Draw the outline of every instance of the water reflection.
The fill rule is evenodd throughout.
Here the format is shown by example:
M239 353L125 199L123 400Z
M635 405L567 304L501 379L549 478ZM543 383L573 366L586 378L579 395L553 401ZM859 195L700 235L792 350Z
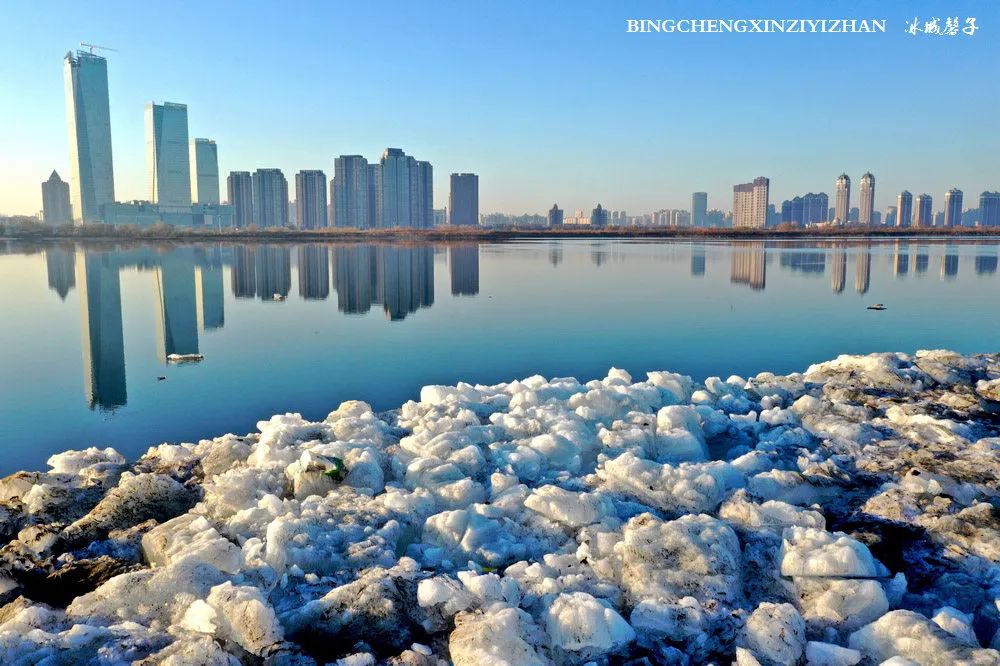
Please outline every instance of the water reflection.
M731 283L749 285L752 290L764 290L766 283L766 258L764 242L738 242L733 244L731 263Z
M299 302L327 301L333 292L340 313L359 316L380 308L389 321L397 322L435 304L435 253L440 255L439 269L449 273L440 288L453 296L474 297L480 293L481 263L509 259L502 251L481 252L479 243L462 243L439 247L424 245L206 245L159 247L45 246L44 268L49 289L64 301L76 289L80 303L85 403L93 410L115 410L127 404L122 271L128 271L127 291L134 292L133 275L143 274L148 296L138 296L155 311L155 343L150 339L151 358L163 365L172 354L201 354L208 343L204 337L226 326L226 299L258 299L269 304L239 303L235 308L266 307L269 313L286 312L275 308L291 294L294 272ZM723 288L709 278L730 260L730 284L757 291L821 279L829 279L830 290L845 303L849 263L853 261L854 293L863 296L878 286L880 274L885 287L909 273L912 254L914 275L923 275L940 261L941 280L957 279L961 262L973 261L976 276L994 276L998 269L996 244L966 245L903 241L883 243L838 241L801 242L667 243L640 243L638 253L625 243L525 244L516 247L522 256L559 269L557 275L585 275L599 267L599 280L614 288L630 289L626 276L633 266L645 274L650 270L643 257L674 280L698 278L711 300ZM533 299L541 288L573 290L576 281L558 286L524 284L518 298ZM768 284L767 269L770 261L777 271ZM451 307L469 307L463 299ZM829 294L824 283L815 284L823 292ZM911 288L901 281L895 289ZM874 296L889 302L881 292Z

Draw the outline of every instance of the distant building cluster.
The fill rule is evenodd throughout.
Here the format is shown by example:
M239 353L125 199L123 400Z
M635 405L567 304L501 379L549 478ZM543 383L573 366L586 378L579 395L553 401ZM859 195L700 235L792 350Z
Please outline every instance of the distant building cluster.
M332 179L322 169L300 170L292 182L277 168L230 172L226 180L226 202L221 202L218 146L209 138L189 138L187 105L170 102L146 104L145 125L148 196L144 201L120 202L115 198L107 61L92 49L65 55L64 68L70 152L69 182L54 171L42 185L42 220L47 224L104 222L109 224L206 226L327 228L429 228L437 226L639 226L764 228L779 225L890 225L900 227L1000 226L1000 192L982 192L976 209L963 209L963 192L955 187L945 192L943 210L934 212L932 195L901 192L884 213L875 210L875 176L868 171L859 178L856 206L852 206L852 181L845 172L834 181L833 206L827 193L807 193L781 202L780 209L770 201L770 179L762 176L734 186L731 213L708 207L708 192L693 192L690 209L663 209L634 216L598 204L591 211L575 210L571 216L556 204L544 215L480 214L478 174L451 173L447 208L434 209L432 165L397 148L386 148L377 163L357 154L335 157Z

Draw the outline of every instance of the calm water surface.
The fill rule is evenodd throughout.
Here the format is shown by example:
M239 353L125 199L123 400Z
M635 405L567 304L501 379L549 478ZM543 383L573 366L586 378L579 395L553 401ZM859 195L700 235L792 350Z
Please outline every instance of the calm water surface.
M614 364L640 377L649 369L669 369L696 376L791 372L842 353L946 347L965 352L997 351L1000 346L1000 283L997 242L687 242L576 240L568 241L449 245L29 245L0 242L0 473L41 467L52 452L92 445L113 446L133 458L153 443L191 441L226 432L245 433L273 413L296 411L318 420L346 399L364 399L378 409L395 408L429 383L494 382L530 375L600 377ZM170 364L168 354L204 354L200 363ZM878 301L889 307L881 313L865 309Z

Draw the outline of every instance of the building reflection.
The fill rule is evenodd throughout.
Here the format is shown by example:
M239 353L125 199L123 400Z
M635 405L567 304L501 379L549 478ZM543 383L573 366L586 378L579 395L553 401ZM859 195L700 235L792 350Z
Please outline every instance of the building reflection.
M302 245L298 251L298 271L299 293L303 299L316 300L324 300L329 297L330 289L330 268L329 249L316 245Z
M864 294L868 292L870 287L871 267L871 252L869 244L859 249L855 259L855 289L858 294Z
M557 267L563 260L563 252L561 248L554 248L549 251L549 262L553 267Z
M375 305L381 304L388 319L395 321L400 320L421 308L433 305L434 297L433 248L428 246L409 247L382 245L354 245L338 247L334 251L335 270L335 287L338 299L338 309L347 314L365 314Z
M244 298L254 298L256 294L256 252L253 246L235 246L233 254L233 262L231 272L231 286L234 297L239 299Z
M897 277L905 276L908 272L909 266L909 259L908 248L903 244L897 241L895 245L895 249L893 257L893 275Z
M947 245L942 259L941 270L941 278L952 278L957 277L959 265L959 259L956 247L953 245Z
M977 255L975 258L975 271L977 275L991 275L996 273L998 266L998 258L996 254L991 255Z
M194 251L190 248L182 248L166 253L155 273L155 283L158 302L158 353L161 361L166 361L169 356L174 355L198 354L199 350L198 329L198 302L195 273Z
M919 275L927 272L929 265L929 256L925 251L921 252L919 249L914 256L914 272Z
M80 290L81 330L85 397L91 409L112 410L117 407L125 405L127 398L120 282L118 266L115 262L111 252L88 251L80 250L76 252L76 283Z
M208 250L196 249L196 289L198 324L199 330L210 330L221 329L225 324L224 301L224 285L222 249L217 247Z
M846 282L846 253L841 245L835 245L831 257L831 288L834 293L841 293L844 291Z
M263 245L257 247L255 253L256 293L261 300L270 300L276 297L286 298L290 292L291 284L291 250L285 246Z
M703 243L694 243L691 249L691 257L690 272L692 276L699 277L705 275L706 265L706 257L705 248Z
M766 261L765 244L761 242L734 242L731 254L731 284L745 284L754 290L765 290L766 276Z
M790 269L794 272L821 275L825 272L826 258L825 252L821 251L792 250L780 252L779 261L781 267Z
M449 269L452 295L475 295L479 293L479 245L475 244L449 245Z
M59 295L60 299L64 301L70 290L75 286L75 252L71 249L67 249L56 246L48 246L45 251L48 286Z

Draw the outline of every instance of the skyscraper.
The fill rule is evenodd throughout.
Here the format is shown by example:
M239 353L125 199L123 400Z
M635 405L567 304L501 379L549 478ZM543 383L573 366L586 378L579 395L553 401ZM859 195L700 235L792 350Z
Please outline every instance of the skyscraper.
M410 167L412 160L402 150L394 148L387 148L384 152L381 159L381 189L382 193L381 210L381 226L388 228L397 227L411 227L411 206Z
M918 227L928 227L933 226L932 196L925 194L921 194L916 197L914 204L914 209L913 226Z
M433 224L433 172L431 164L426 161L413 160L410 165L410 180L411 226L415 228L431 228Z
M70 197L75 221L79 223L101 220L101 206L115 201L107 69L107 61L102 57L79 50L75 56L68 52L64 60L64 72L70 152Z
M769 200L769 179L765 177L758 177L749 183L734 185L733 216L733 227L765 228L767 224Z
M912 220L913 198L910 192L905 190L898 195L896 210L896 227L907 227L911 226Z
M479 219L478 175L469 173L453 173L450 177L450 186L448 211L449 215L449 224L453 226L478 226Z
M945 195L944 212L944 227L956 227L962 225L962 215L963 195L962 191L956 188L952 188L947 191Z
M147 174L150 188L150 201L159 205L161 211L169 212L186 210L190 213L191 201L190 153L188 135L187 107L183 104L166 102L162 104L148 103L145 108Z
M860 189L860 201L859 224L869 226L873 224L874 214L875 177L870 172L866 172L861 178Z
M382 169L381 164L376 163L368 165L368 227L382 228L384 225L382 210Z
M591 218L590 222L592 227L608 227L608 212L606 208L605 210L599 202L594 210L592 210Z
M980 225L987 227L995 227L1000 226L1000 192L992 192L986 191L981 194L980 199Z
M841 174L836 181L836 189L835 210L833 222L836 224L845 225L849 222L850 202L850 177L846 174Z
M280 169L272 168L256 169L253 175L253 220L256 225L263 228L288 226L288 188L287 181Z
M335 158L335 174L332 184L334 217L332 226L365 229L373 225L374 220L370 218L371 210L369 177L371 173L370 165L364 157L357 155L346 155Z
M557 204L553 204L553 206L548 213L548 223L550 227L560 227L563 225L564 211L557 206Z
M191 195L194 203L215 204L220 204L220 189L217 147L215 141L203 138L193 138L190 143Z
M892 226L896 225L897 215L897 206L887 206L885 213L883 217L883 223L888 226Z
M58 173L54 170L47 181L42 182L43 216L43 223L51 225L58 225L72 223L72 210L70 202L70 186L60 178Z
M239 228L244 228L253 224L253 196L252 175L246 171L236 171L229 174L227 181L228 202L233 208L233 225Z
M706 192L696 192L692 194L691 225L700 228L706 226L707 212L707 205L708 197Z
M327 180L324 172L320 170L302 170L297 173L295 178L296 196L296 220L298 228L307 229L315 229L328 227L327 208Z

